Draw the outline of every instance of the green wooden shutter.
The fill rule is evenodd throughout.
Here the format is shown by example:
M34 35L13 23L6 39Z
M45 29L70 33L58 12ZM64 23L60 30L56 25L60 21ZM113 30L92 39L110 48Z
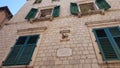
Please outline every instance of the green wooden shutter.
M58 6L54 7L54 8L52 16L54 17L58 17L60 14L60 6Z
M109 30L112 36L115 41L115 42L117 45L120 51L120 31L119 27L111 27L113 28L109 28Z
M113 47L111 42L106 31L106 29L96 29L98 30L94 30L95 38L96 36L97 42L98 44L103 57L103 60L114 60L118 59L118 57L116 53L114 48Z
M35 17L38 10L39 9L32 8L25 18L25 19L29 19L28 20Z
M33 3L36 4L37 3L41 3L43 1L41 0L37 0Z
M5 61L4 60L3 66L20 65L28 65L30 63L32 55L36 46L36 44L38 40L39 35L31 35L29 36L20 36L16 43L9 54Z
M96 0L96 3L99 8L100 9L104 9L106 10L112 7L104 0Z
M76 3L72 3L71 2L70 7L71 14L76 15L79 13L78 7Z
M28 36L28 39L26 43L23 48L23 50L21 54L17 60L16 64L19 65L28 65L30 63L32 55L36 46L36 44L38 40L39 35L34 35L32 36Z
M16 60L18 57L18 56L22 49L22 47L24 44L27 37L26 37L22 36L24 37L19 37L19 38L14 46L10 52L8 56L5 61L4 60L3 66L8 66L15 65L16 64Z

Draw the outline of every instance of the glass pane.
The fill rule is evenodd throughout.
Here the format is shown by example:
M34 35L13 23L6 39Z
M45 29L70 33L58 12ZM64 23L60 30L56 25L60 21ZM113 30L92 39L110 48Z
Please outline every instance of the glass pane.
M19 37L19 38L16 43L16 45L20 45L25 43L27 37L26 36L23 36Z
M34 35L36 36L30 36L29 41L28 40L27 44L31 44L36 43L37 39L38 39L38 35Z
M82 13L85 13L92 10L95 10L94 5L93 3L84 3L86 4L81 4L79 5Z
M109 28L110 32L111 32L112 36L120 36L120 29L119 31L118 27L113 27L115 28Z
M52 11L52 9L44 9L46 10L41 10L41 17L44 17L48 15L51 15Z
M104 29L100 29L102 30L96 30L96 33L98 37L107 37L105 32Z
M119 48L120 48L120 37L116 37L114 38Z
M107 59L108 60L113 59L117 59L117 56L109 40L107 39L109 38L101 38L103 39L99 39L101 46L106 60Z

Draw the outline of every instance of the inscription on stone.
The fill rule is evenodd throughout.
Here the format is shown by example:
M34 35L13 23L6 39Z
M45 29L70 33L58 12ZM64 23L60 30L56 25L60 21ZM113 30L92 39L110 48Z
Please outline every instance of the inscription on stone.
M70 48L61 48L57 50L57 56L60 57L71 56L72 54L72 49Z

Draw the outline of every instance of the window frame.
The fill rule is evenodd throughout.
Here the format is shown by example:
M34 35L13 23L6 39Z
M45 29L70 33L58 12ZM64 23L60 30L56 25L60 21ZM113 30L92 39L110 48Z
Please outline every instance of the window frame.
M80 2L76 2L78 7L79 13L78 12L78 17L80 17L86 15L96 14L100 14L104 15L104 10L103 9L99 9L95 3L96 2L90 1L82 1ZM84 14L82 13L80 8L80 4L89 4L89 3L93 4L94 10L86 13L87 14Z

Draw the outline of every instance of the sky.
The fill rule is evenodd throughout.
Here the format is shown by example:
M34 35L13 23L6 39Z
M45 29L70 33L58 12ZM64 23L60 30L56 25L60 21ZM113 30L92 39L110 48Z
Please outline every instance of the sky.
M13 15L15 15L19 10L25 3L27 0L0 0L0 7L4 6L8 6L8 7Z

